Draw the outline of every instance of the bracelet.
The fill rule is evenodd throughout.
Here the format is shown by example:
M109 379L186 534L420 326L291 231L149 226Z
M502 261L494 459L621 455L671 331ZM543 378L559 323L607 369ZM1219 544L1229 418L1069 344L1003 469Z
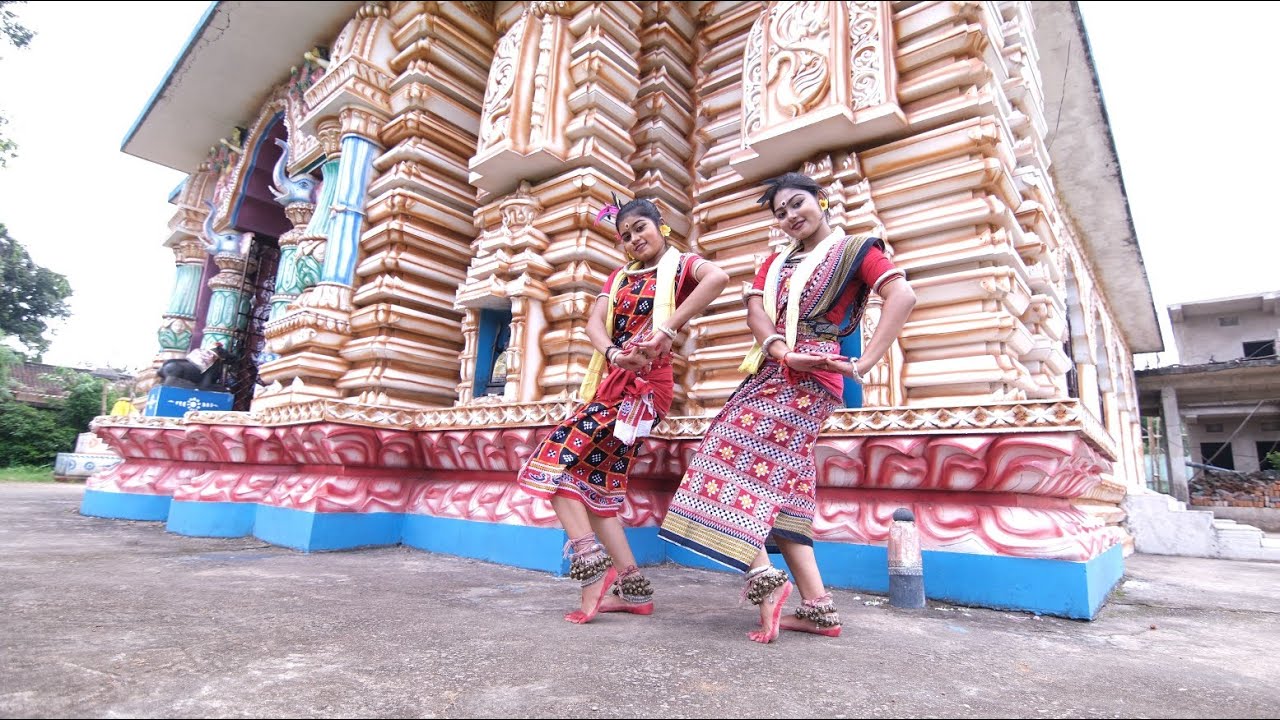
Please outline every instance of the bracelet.
M668 327L664 325L656 325L655 329L662 333L666 335L673 341L677 338L677 331Z
M851 358L850 361L851 368L853 369L853 379L860 385L866 386L867 378L874 366L864 374L858 374L856 363L861 358Z
M785 342L786 338L782 334L776 333L765 338L761 345L762 350L767 354L769 352L769 348L772 343L779 340Z
M621 352L621 348L615 345L612 345L606 349L605 354L606 361L611 364L614 364L614 360L616 353Z

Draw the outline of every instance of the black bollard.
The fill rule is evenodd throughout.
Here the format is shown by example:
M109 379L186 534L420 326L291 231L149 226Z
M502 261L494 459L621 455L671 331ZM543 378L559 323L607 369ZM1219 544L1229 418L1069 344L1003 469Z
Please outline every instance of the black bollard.
M910 609L920 609L926 607L923 577L923 568L918 531L914 523L914 517L910 509L900 508L894 512L888 544L889 604L894 607Z

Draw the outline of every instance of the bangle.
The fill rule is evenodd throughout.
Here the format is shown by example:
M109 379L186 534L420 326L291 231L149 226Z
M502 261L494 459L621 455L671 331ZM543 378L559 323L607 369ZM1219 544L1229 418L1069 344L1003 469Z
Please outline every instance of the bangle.
M785 344L786 338L781 334L776 333L766 337L761 346L763 351L768 354L769 348L772 343L776 341L783 341Z
M853 373L853 379L860 385L865 385L869 374L874 367L874 365L864 374L859 374L856 363L861 358L851 358L850 362Z
M782 367L790 369L790 367L787 361L787 357L793 352L788 350L778 361Z
M671 340L675 340L677 336L677 331L664 325L656 325L655 328L660 332L668 336Z
M613 364L616 353L622 351L617 345L612 345L606 349L605 354L606 361L611 364Z

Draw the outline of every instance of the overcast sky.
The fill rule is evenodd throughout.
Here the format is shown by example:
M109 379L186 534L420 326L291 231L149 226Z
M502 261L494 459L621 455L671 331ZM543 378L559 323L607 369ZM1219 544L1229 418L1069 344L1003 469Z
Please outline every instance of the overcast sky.
M174 208L165 201L183 175L119 152L121 142L209 4L200 2L31 3L16 7L22 22L38 34L26 51L0 44L0 109L11 121L3 131L20 145L19 156L0 172L0 219L40 264L67 275L73 290L71 319L58 324L45 362L74 366L110 366L135 370L149 364L158 347L156 336L173 281L173 254L162 246ZM1173 350L1165 307L1174 303L1276 290L1280 285L1272 216L1280 146L1271 109L1274 30L1280 7L1270 3L1232 3L1230 12L1180 11L1177 3L1083 2L1082 7L1110 118L1137 232L1168 349ZM1139 356L1137 367L1145 367L1152 358Z

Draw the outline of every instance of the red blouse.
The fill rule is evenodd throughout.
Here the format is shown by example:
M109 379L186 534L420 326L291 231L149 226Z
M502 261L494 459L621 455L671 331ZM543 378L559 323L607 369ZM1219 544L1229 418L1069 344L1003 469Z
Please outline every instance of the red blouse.
M905 276L902 270L898 269L879 247L874 246L867 249L858 271L859 283L849 282L836 304L822 317L828 322L837 326L842 326L862 287L868 287L873 291L878 291L883 284L894 277L901 277ZM775 252L767 258L758 272L753 283L753 289L764 291L768 270L780 254Z

